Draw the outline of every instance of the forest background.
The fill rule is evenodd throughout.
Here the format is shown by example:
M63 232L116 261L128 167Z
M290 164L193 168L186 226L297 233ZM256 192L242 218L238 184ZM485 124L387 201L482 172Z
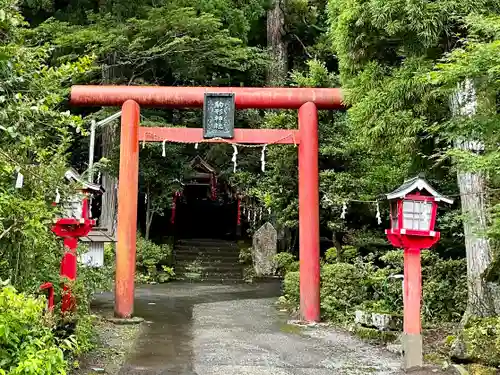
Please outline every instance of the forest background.
M331 263L345 268L325 269L324 274L336 281L349 269L369 270L368 283L355 284L368 294L356 304L374 300L379 309L400 310L400 302L373 292L378 281L399 270L398 260L392 260L382 231L388 224L387 204L380 202L383 224L377 224L375 199L399 186L405 179L425 171L426 179L441 192L456 199L453 206L440 209L437 225L443 237L432 254L434 267L423 280L435 282L424 293L424 305L429 300L429 320L466 320L470 316L497 316L498 242L500 234L498 98L500 79L500 6L496 0L446 0L438 2L422 0L174 0L170 1L78 0L0 0L0 279L7 280L20 291L34 292L43 281L58 282L58 268L62 250L59 242L48 230L57 210L51 205L57 188L64 194L67 190L61 179L68 165L87 174L89 121L103 119L120 109L116 108L95 110L71 108L68 104L68 88L73 84L108 84L185 86L266 86L343 87L347 111L320 112L320 187L322 236L332 240ZM273 223L289 237L289 252L295 253L297 218L297 153L293 146L268 147L266 172L260 170L260 150L240 150L237 173L233 174L230 145L201 145L196 151L192 145L167 144L165 158L158 143L141 149L140 196L147 194L149 225L168 208L188 160L199 153L256 206L271 210ZM102 128L98 138L100 160L95 167L108 194L103 205L102 226L113 226L115 221L118 130L117 123ZM243 128L295 128L297 119L294 111L237 111L236 126ZM142 111L142 125L201 126L201 111L148 109ZM344 301L340 305L322 306L329 319L341 319L352 302ZM14 189L17 170L24 174L24 188ZM83 283L99 284L102 273L82 278ZM344 203L348 206L345 219L340 219ZM288 290L289 300L293 300L293 286Z

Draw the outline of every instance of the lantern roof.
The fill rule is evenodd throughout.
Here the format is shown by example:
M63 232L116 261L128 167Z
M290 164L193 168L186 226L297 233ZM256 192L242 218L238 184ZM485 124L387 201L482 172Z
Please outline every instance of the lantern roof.
M386 195L388 200L401 199L405 197L409 194L416 190L421 191L425 190L434 197L436 201L442 201L449 204L453 204L453 199L444 196L439 193L424 179L422 175L419 175L405 181L402 185L392 192Z
M100 185L89 181L84 180L78 172L72 168L69 168L65 173L65 178L69 181L78 183L81 187L82 190L88 190L96 192L101 194L105 192L104 188Z

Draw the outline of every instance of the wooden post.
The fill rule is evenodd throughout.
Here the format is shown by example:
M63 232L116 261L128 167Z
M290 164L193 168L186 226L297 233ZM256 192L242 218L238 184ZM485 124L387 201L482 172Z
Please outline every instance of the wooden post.
M64 244L65 252L62 259L60 269L60 275L62 278L66 278L71 282L76 281L77 269L77 255L78 239L74 237L64 237ZM75 298L71 291L71 286L64 282L63 289L61 305L61 311L64 313L73 311L76 307Z
M318 158L318 118L316 104L309 102L300 107L298 116L300 138L301 142L298 148L299 180L299 246L300 268L300 310L302 318L307 321L320 321L320 277L319 224L319 181Z
M116 257L115 305L115 316L119 318L130 318L133 314L136 247L138 185L139 151L138 135L139 131L140 111L139 106L135 101L127 100L122 107L119 175L118 198L117 240Z
M404 294L403 298L404 304L404 334L403 339L404 361L404 369L410 369L416 367L421 367L423 363L420 310L421 306L421 290L422 286L421 279L421 251L417 248L406 248L404 251Z

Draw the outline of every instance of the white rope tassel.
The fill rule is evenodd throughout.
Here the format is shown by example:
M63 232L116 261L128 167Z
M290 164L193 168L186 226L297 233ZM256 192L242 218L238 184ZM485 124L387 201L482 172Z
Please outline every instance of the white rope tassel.
M236 145L232 145L234 152L233 151L232 161L234 165L233 169L233 173L236 173L237 165L237 159L238 151Z
M376 217L378 225L382 224L381 215L379 206L379 202L377 202L376 205Z
M198 145L200 144L196 143L195 144L195 149L197 150L198 149Z
M344 202L342 207L342 211L340 217L340 218L344 220L346 216L347 210L347 205L345 201Z
M262 149L261 158L261 168L262 172L265 172L265 164L266 166L265 154L267 146L268 145L264 145Z
M60 201L60 194L58 188L56 188L56 193L55 202L57 205Z
M15 186L16 189L19 189L23 187L24 178L23 174L20 173L20 168L18 167L16 168L17 174L17 176Z
M165 157L166 157L166 144L167 140L165 139L162 143L162 156Z

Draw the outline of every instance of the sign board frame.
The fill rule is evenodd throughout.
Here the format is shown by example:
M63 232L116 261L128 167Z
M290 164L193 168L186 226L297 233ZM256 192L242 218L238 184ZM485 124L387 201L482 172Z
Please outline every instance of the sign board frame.
M203 128L204 132L203 137L207 139L214 138L219 138L230 139L234 138L235 112L235 97L234 93L219 93L207 92L204 94L203 113ZM222 99L224 105L220 109L222 117L221 115L216 113L213 107L216 103L216 99ZM214 117L219 116L219 120L221 117L223 122L218 128L214 128Z

